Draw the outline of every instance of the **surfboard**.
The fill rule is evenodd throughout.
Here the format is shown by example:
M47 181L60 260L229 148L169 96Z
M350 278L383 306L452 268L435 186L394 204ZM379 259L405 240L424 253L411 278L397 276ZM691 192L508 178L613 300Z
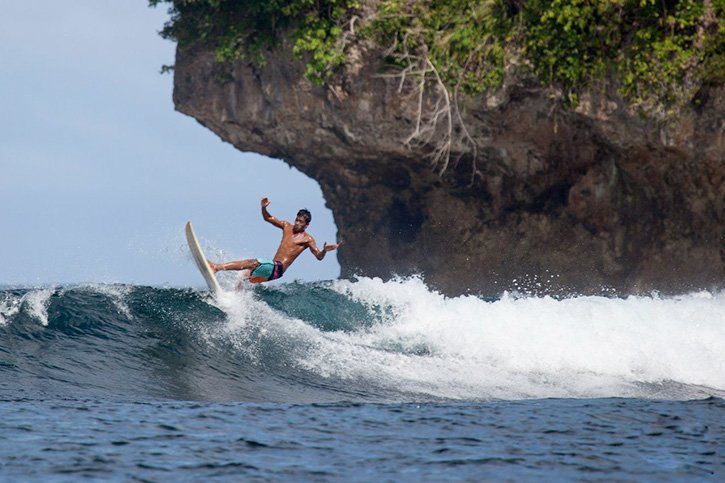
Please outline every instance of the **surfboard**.
M210 291L214 294L222 293L222 290L214 274L209 267L206 261L206 259L193 230L190 220L186 225L185 230L187 240L194 262L202 275Z

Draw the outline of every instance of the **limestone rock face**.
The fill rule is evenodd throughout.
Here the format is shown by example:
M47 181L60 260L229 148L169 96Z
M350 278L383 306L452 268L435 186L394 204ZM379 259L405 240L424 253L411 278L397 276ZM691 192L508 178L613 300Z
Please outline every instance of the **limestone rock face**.
M693 105L667 124L639 117L616 94L583 99L576 109L566 109L551 91L513 79L496 95L458 101L462 125L456 122L447 169L441 174L442 163L431 166L432 145L405 143L416 127L419 101L409 88L400 89L400 78L383 76L376 56L360 54L330 86L316 87L303 77L304 67L284 47L268 57L266 67L258 68L243 62L218 64L210 50L198 47L177 51L174 96L176 109L193 117L238 149L280 158L319 182L344 244L338 252L343 277L422 274L427 283L446 294L491 293L517 288L548 292L598 293L607 288L623 294L656 290L667 293L725 286L725 89L719 86L702 89ZM423 102L423 117L432 112L437 93L430 88Z

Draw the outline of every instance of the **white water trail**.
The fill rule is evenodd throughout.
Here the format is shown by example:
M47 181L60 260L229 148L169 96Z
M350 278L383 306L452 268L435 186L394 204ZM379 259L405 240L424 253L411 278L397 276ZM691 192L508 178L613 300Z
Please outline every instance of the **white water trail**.
M390 282L364 278L355 282L337 281L331 288L368 308L378 321L354 332L324 332L272 310L259 301L250 300L244 305L266 321L267 330L288 331L291 338L305 340L307 349L297 356L296 365L321 377L374 385L401 392L457 399L509 399L555 397L636 397L691 398L725 394L725 293L700 292L676 297L642 297L614 298L583 296L559 300L548 297L505 297L491 303L472 296L448 298L428 289L419 279ZM240 321L240 314L230 314L230 320Z

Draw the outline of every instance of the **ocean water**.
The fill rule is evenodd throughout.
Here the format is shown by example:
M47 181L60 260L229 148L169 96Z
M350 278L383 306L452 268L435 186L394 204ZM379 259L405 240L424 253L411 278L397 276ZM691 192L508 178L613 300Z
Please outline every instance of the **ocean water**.
M700 292L674 297L546 297L510 293L485 299L471 296L443 297L417 279L389 281L362 278L314 283L291 283L231 292L215 300L202 290L119 285L95 285L0 289L0 481L281 481L472 481L495 480L618 481L725 481L725 293Z

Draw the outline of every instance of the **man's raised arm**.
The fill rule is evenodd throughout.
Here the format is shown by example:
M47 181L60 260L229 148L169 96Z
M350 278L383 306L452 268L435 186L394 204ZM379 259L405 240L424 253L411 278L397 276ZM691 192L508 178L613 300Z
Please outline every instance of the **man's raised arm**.
M268 212L267 207L271 202L267 197L263 197L261 201L261 209L262 215L264 220L270 223L279 228L284 228L284 224L285 223L274 217Z

